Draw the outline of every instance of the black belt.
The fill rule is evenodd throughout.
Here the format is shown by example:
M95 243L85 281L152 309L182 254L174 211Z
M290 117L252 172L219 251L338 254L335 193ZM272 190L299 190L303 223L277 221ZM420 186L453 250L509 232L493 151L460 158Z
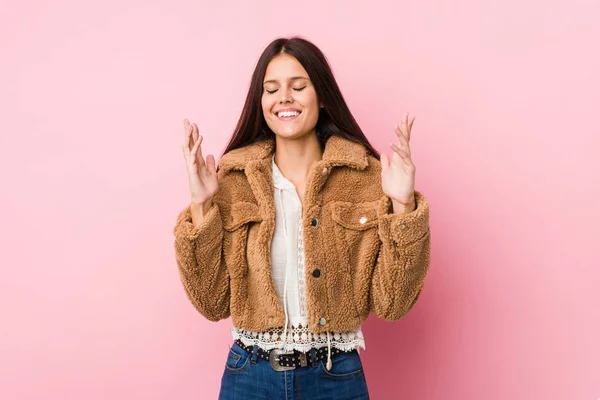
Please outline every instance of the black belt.
M281 371L292 370L298 367L304 367L309 365L309 360L311 360L311 351L303 352L296 350L284 351L280 349L265 350L259 347L258 348L258 357L268 361L269 361L274 370ZM316 362L327 359L328 351L327 347L312 350L315 354ZM252 345L245 345L240 339L236 339L235 343L247 352L252 354L254 346ZM343 350L331 346L331 357L344 352ZM350 351L357 351L354 349Z

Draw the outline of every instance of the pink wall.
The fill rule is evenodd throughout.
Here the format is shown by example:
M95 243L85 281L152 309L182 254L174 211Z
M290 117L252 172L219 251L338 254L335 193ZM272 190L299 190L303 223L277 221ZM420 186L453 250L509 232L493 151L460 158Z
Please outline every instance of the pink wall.
M575 400L600 398L599 293L600 189L598 148L600 144L600 3L592 0L532 1L503 0L487 1L462 0L366 2L334 1L273 2L121 1L86 2L57 0L3 4L0 13L0 172L1 176L0 391L1 399L215 399L230 338L231 321L208 323L190 305L178 280L174 259L172 228L177 211L189 200L181 146L183 117L197 121L210 149L219 154L236 122L255 61L265 45L276 36L300 33L317 43L329 57L351 109L377 148L384 150L404 110L417 115L412 143L418 185L432 204L432 266L420 301L406 319L392 324L370 318L364 327L368 349L362 353L369 385L374 399L503 399Z

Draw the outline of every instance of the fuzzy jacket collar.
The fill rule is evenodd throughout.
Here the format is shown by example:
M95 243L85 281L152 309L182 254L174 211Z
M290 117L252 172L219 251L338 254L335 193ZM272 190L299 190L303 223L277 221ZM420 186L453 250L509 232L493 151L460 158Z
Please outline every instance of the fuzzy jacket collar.
M368 166L368 161L366 151L363 145L349 140L340 136L331 136L327 141L325 147L322 160L325 166L346 166L361 170ZM275 147L274 139L268 139L233 150L222 156L219 162L219 170L225 174L231 171L238 170L244 170L255 163L261 163L270 162Z

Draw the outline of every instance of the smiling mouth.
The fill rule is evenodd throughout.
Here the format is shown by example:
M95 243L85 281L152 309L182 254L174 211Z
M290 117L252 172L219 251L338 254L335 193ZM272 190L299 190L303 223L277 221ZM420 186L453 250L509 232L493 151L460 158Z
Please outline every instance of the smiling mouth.
M279 120L284 121L292 120L298 117L301 113L301 111L295 111L282 111L275 114Z

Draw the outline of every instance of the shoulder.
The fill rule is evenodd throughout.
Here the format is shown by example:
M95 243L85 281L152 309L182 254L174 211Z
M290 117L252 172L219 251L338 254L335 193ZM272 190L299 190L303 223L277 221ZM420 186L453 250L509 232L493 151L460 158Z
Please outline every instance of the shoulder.
M366 169L368 174L375 174L380 175L381 173L381 163L379 159L371 155L367 154L367 157L368 165Z
M373 156L365 153L365 158L366 162L360 168L348 167L341 168L348 177L352 177L363 184L367 184L371 183L376 184L381 175L381 164L380 160Z
M345 166L335 168L331 173L327 183L324 188L324 202L346 202L353 203L374 202L379 200L383 195L381 180L381 165L379 160L375 157L367 155L365 164L360 168Z
M218 167L219 172L225 175L233 171L243 171L252 161L269 159L274 150L274 139L267 139L252 143L225 153L219 160Z

